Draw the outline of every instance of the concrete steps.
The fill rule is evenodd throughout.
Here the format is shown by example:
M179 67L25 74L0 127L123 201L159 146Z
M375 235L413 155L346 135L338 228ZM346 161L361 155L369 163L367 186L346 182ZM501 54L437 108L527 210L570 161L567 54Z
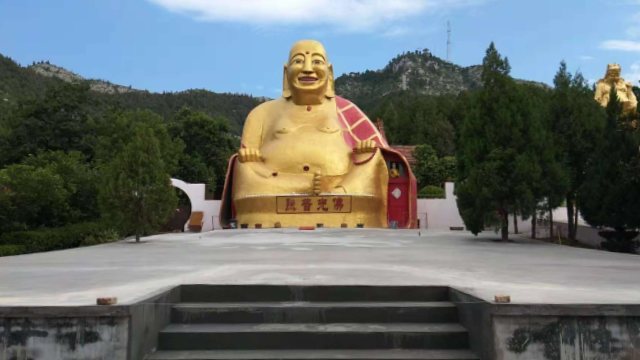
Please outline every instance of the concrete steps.
M409 360L413 359L432 360L475 360L479 359L474 354L466 350L409 350L399 349L383 350L377 349L375 350L248 350L192 351L163 351L157 352L150 356L148 360L219 360L223 359L230 360L240 359L245 360L290 360L294 359L301 360L363 359L374 360Z
M170 325L160 333L160 341L163 350L187 350L240 349L245 350L262 349L369 349L373 344L377 348L397 348L460 349L468 346L466 329L457 324L424 324L416 323L408 324L388 323L346 324L336 323L334 324L190 324Z
M467 330L459 324L456 305L449 301L447 287L393 287L349 286L222 286L190 285L181 287L181 302L172 306L171 323L160 332L158 340L158 351L146 358L151 360L238 359L420 359L462 360L477 359L469 350Z
M413 287L409 286L346 286L341 285L321 286L294 286L272 285L182 285L181 290L181 296L182 302L271 302L294 301L323 302L342 302L367 301L372 302L395 301L449 301L448 287L434 286Z
M457 308L450 302L390 302L275 302L253 303L184 303L174 306L171 319L173 323L366 323L370 322L383 323L390 322L409 323L413 322L424 323L437 323L458 322Z

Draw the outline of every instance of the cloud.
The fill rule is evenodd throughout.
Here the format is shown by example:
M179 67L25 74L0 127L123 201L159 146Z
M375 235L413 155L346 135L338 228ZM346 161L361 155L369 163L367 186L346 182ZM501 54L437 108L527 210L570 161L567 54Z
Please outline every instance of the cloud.
M410 33L410 29L405 27L394 27L390 28L381 34L385 37L389 37L390 38L402 36L407 34Z
M627 27L626 32L627 36L631 38L640 38L640 12L637 12L630 17L630 21L631 25ZM640 4L640 1L637 3Z
M203 21L224 22L232 22L256 25L310 25L315 27L328 26L349 31L372 31L381 27L389 26L403 19L414 17L427 13L477 5L489 0L332 0L318 0L314 1L300 0L184 0L147 0L171 11L186 14Z
M629 37L634 38L640 38L640 26L631 26L626 29L626 33Z
M640 41L624 40L608 40L601 43L600 46L602 49L611 50L615 50L631 52L640 52Z
M580 60L585 61L589 61L594 60L594 57L589 55L582 55L578 58L580 58Z
M640 80L640 62L636 62L630 66L629 71L626 71L624 75L625 80L631 82L634 86L638 86L640 84L638 84Z

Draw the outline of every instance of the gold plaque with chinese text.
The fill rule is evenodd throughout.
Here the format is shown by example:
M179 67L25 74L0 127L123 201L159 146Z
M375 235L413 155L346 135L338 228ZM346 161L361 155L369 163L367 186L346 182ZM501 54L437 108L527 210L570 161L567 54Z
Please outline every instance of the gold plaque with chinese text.
M316 213L350 213L352 205L351 196L333 195L326 196L276 196L276 210L278 214L293 214Z

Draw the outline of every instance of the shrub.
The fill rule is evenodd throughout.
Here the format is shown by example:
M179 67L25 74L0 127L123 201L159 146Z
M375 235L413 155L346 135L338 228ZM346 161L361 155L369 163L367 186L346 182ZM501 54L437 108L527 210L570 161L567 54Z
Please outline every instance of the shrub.
M11 256L26 253L26 248L21 245L17 245L9 244L7 245L0 245L0 257L3 256Z
M626 231L604 230L597 233L606 240L601 242L601 247L606 250L613 252L629 253L633 254L637 253L637 250L640 246L640 241L634 240L638 235L638 231Z
M9 232L0 236L0 245L11 245L23 247L25 253L57 250L102 243L114 240L118 238L117 232L108 226L102 223L89 222L74 224L58 228L45 228L36 230Z
M119 239L119 233L114 229L108 228L110 229L105 229L94 234L89 235L82 240L80 246L88 246L101 244L111 242Z
M419 191L419 198L445 198L445 193L444 189L438 186L428 185L424 187Z

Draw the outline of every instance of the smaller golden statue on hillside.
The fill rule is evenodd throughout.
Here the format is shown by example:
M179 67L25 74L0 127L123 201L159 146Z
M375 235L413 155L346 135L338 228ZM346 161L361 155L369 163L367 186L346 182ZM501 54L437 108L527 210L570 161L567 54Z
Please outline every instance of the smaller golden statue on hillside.
M637 100L630 82L627 82L620 76L621 72L621 67L617 64L608 64L606 73L604 78L599 80L596 84L595 99L597 101L604 107L608 106L611 88L615 88L617 96L623 108L623 113L632 113L636 111L637 107Z

